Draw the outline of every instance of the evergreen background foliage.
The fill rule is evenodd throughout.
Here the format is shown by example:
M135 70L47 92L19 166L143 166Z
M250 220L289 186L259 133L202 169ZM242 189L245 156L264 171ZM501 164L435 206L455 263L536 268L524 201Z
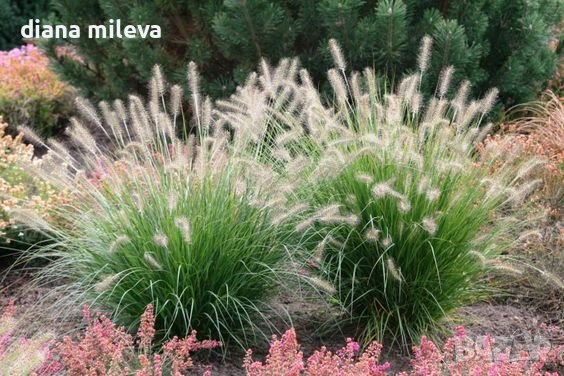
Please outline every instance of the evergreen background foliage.
M48 13L50 0L0 0L0 50L9 50L22 44L21 34L20 30L23 25L27 23L29 19L46 17Z
M320 87L326 85L325 71L331 65L327 44L329 38L336 38L344 49L350 70L373 66L391 81L415 67L415 52L423 35L428 34L434 38L434 54L424 87L426 93L432 94L441 68L451 65L456 67L454 85L465 76L473 83L474 95L481 94L493 85L499 88L502 103L507 106L533 99L554 72L559 53L551 44L551 38L559 39L557 27L562 22L564 7L559 0L308 0L105 0L89 1L52 0L53 5L59 16L58 22L81 25L98 24L120 18L123 24L158 24L164 29L161 40L126 39L98 40L89 39L48 41L47 48L56 68L66 81L81 89L84 95L98 99L124 97L131 92L144 92L153 64L160 63L167 75L177 82L184 81L186 63L191 60L197 63L204 79L202 85L205 92L213 97L230 94L256 66L260 57L265 57L273 63L284 56L298 56ZM68 57L57 56L55 46L72 44L86 64Z

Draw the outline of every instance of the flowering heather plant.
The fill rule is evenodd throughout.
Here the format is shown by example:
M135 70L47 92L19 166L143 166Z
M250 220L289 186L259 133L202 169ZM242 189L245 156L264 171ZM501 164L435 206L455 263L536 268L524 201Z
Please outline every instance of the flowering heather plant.
M507 245L503 235L509 225L507 216L542 182L529 179L530 163L507 163L490 176L488 165L478 165L475 149L492 127L480 125L495 101L497 90L491 90L480 100L467 99L470 83L465 82L451 95L450 81L455 68L445 67L434 97L425 102L419 88L428 65L432 40L425 38L422 45L417 72L405 78L392 93L379 86L375 73L369 69L346 76L346 62L336 42L329 43L337 67L327 72L334 91L334 104L324 105L306 70L300 70L296 60L282 60L275 69L263 62L259 73L253 74L229 101L218 101L217 105L227 123L254 143L264 164L273 164L284 179L299 182L289 194L292 203L287 210L306 249L305 258L311 272L303 277L339 304L346 318L360 327L363 344L388 335L406 348L422 334L439 327L443 318L466 302L478 298L483 290L481 281L489 267L518 272L514 267L502 263L495 258ZM520 225L512 220L511 229Z
M36 46L26 45L9 51L0 51L0 112L10 124L31 126L39 133L44 136L53 136L62 130L63 123L70 112L68 104L69 88L59 80L54 73L48 69L48 60Z
M38 234L30 231L24 227L18 225L10 213L15 210L34 210L43 220L55 220L53 209L65 203L66 199L63 193L57 191L50 185L41 179L33 176L29 171L30 166L38 166L42 161L33 157L33 146L23 143L23 133L15 137L4 134L7 127L0 116L0 248L29 247L31 243L38 240Z
M441 349L426 337L421 338L420 345L414 346L410 369L396 374L400 376L422 376L471 375L478 376L503 375L558 376L557 372L546 371L552 367L564 366L564 346L560 346L540 348L535 354L523 350L516 356L507 348L496 353L495 342L491 337L487 336L479 343L467 337L463 327L457 327L455 336L448 339ZM275 335L271 342L269 352L264 362L252 361L252 351L248 350L244 362L244 366L248 376L260 376L273 375L296 376L302 375L315 376L341 375L346 376L366 376L391 375L389 363L378 363L382 347L378 342L373 342L362 352L358 343L348 338L347 345L333 354L324 347L317 351L305 361L299 346L294 329L290 329L279 340Z
M345 347L333 353L324 347L317 351L304 362L303 355L299 348L295 330L291 329L285 332L280 339L273 335L268 354L264 363L259 361L252 361L252 350L248 350L244 362L244 366L248 376L262 376L273 375L296 376L300 375L319 376L329 375L358 376L362 375L381 376L386 375L390 365L389 363L378 364L382 346L378 343L374 342L365 350L361 353L359 344L349 338Z
M86 307L82 310L86 326L84 333L73 338L67 336L57 343L45 335L27 340L23 339L15 340L11 334L15 326L12 316L13 305L10 305L0 320L0 366L5 375L37 375L44 376L67 375L72 376L93 375L178 376L192 374L197 369L204 369L203 376L212 376L211 367L203 367L194 363L192 354L199 351L215 349L222 344L213 340L198 341L195 332L181 340L175 337L165 343L158 349L152 348L155 334L153 306L149 305L141 317L141 324L135 337L127 333L125 327L119 327L100 313L94 314ZM467 337L463 327L457 327L455 336L447 340L441 348L425 337L421 338L420 345L414 346L410 369L396 374L400 376L484 375L505 375L558 376L557 372L547 371L564 367L564 346L540 347L534 352L520 351L517 355L507 348L500 352L492 338L485 336L479 343ZM391 374L391 363L380 363L381 345L375 341L362 350L360 344L349 338L344 347L334 352L322 347L304 360L294 328L286 331L279 339L273 335L265 362L252 360L253 351L249 349L243 361L243 367L248 376L265 376L269 375L290 376L334 376L381 376Z
M209 340L197 341L195 331L185 338L181 340L175 337L162 345L162 351L151 353L151 347L155 336L153 306L149 305L141 317L141 322L136 341L133 336L126 333L126 328L117 326L105 316L100 314L92 315L88 308L83 309L83 315L87 325L85 332L76 341L67 336L52 351L59 357L62 368L70 375L120 375L131 374L137 376L183 375L194 366L190 355L195 351L207 349L213 349L220 346L220 342Z
M458 327L455 336L447 340L442 349L426 338L422 336L420 345L413 347L414 354L411 362L412 370L408 373L403 373L399 375L428 376L459 375L517 375L544 376L559 376L558 372L548 372L545 367L550 365L559 366L564 365L564 346L540 348L536 355L523 350L516 356L507 348L496 355L494 349L495 342L490 336L485 336L480 344L467 337L463 327Z
M170 98L165 94L168 89L157 66L151 85L150 101L146 104L138 97L131 96L128 108L120 101L100 104L101 117L96 108L84 100L76 101L84 119L73 119L68 135L80 151L74 156L60 144L49 141L42 144L49 150L47 162L33 171L51 184L71 192L74 205L60 208L58 214L73 224L70 228L48 221L39 221L35 213L20 213L19 221L40 227L56 242L32 257L48 258L53 260L43 272L43 280L62 279L70 282L55 289L58 313L61 306L71 309L79 304L94 303L109 309L118 324L135 327L147 304L153 304L159 338L184 335L194 329L203 335L226 342L249 343L261 335L257 323L266 319L262 309L267 298L274 293L279 270L286 256L284 241L291 229L280 220L273 224L285 210L287 185L279 185L270 167L256 163L253 158L233 157L238 147L247 147L247 143L235 133L230 144L228 135L212 114L210 100L198 97L196 67L191 63L189 72L198 136L189 136L186 141L177 138L181 91L177 85L170 88ZM97 142L89 127L100 133ZM28 136L42 142L28 131Z

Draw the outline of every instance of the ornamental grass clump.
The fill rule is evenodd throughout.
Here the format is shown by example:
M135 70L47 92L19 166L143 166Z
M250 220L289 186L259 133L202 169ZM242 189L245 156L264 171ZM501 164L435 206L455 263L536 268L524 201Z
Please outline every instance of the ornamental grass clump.
M72 119L73 126L66 132L80 152L71 153L59 143L44 142L49 152L37 174L54 185L70 191L75 206L62 208L61 214L73 225L68 228L36 219L35 213L19 212L18 220L37 227L56 241L54 245L44 248L37 257L53 259L43 274L43 281L63 278L66 283L54 290L52 296L57 297L57 313L87 302L109 310L117 323L130 327L135 325L148 304L153 304L158 338L183 336L195 329L203 336L241 344L252 343L260 333L257 323L264 319L263 303L275 290L278 269L286 254L283 241L289 229L278 221L275 227L273 221L285 206L285 195L268 166L258 164L251 158L232 158L240 139L236 134L231 146L227 132L213 122L210 101L198 95L195 67L192 63L188 71L198 136L186 136L187 141L179 140L181 91L176 85L170 88L171 98L164 93L168 88L157 66L150 87L151 97L147 103L132 95L127 106L119 100L112 105L100 103L100 111L83 99L76 102L84 115L83 120Z
M329 43L337 66L327 73L335 94L333 105L324 104L307 71L299 69L297 60L284 60L274 69L263 62L259 74L253 74L229 101L217 103L226 121L239 131L257 137L261 158L287 180L298 183L289 195L292 203L287 212L306 247L305 258L311 272L304 276L313 285L324 291L342 308L344 321L357 325L364 343L387 336L407 347L422 334L438 328L443 319L463 304L480 296L484 286L480 283L489 267L519 274L519 269L496 258L507 245L504 233L508 227L515 229L520 225L507 216L542 182L527 177L542 162L504 163L490 175L490 160L479 162L474 147L485 138L492 126L481 124L495 101L497 92L494 88L479 100L467 99L470 84L466 81L455 91L449 86L454 67L445 67L433 97L426 101L419 90L422 78L428 68L432 41L427 36L422 43L417 71L403 80L393 92L387 91L371 69L346 75L346 63L337 43Z

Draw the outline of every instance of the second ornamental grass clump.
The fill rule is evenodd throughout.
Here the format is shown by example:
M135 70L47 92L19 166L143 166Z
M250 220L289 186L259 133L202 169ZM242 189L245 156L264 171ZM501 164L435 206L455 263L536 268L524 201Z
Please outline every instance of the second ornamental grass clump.
M497 91L492 89L481 100L467 99L470 84L466 81L455 91L449 87L454 67L445 67L433 97L426 101L419 89L428 65L432 41L425 37L420 51L418 71L404 79L393 93L383 89L372 70L346 75L346 63L336 42L329 42L337 67L327 72L335 94L333 104L326 105L305 70L299 70L297 61L284 60L274 69L263 63L259 74L252 75L229 103L217 103L229 113L227 118L235 127L255 138L263 159L290 182L298 182L289 194L292 205L289 209L299 241L305 246L303 257L310 269L307 280L330 295L345 314L341 321L356 324L365 343L387 337L407 348L423 334L436 332L451 312L484 294L483 278L490 268L519 273L512 265L500 261L499 255L508 246L507 231L520 226L509 215L541 182L527 177L543 161L506 161L490 176L490 160L478 161L474 148L490 131L491 125L481 125L494 103Z

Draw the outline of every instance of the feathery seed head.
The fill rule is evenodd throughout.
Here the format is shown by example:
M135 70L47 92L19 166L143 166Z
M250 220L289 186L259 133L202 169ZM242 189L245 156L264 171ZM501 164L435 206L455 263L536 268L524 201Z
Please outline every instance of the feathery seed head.
M300 203L284 211L280 214L273 218L271 222L275 225L279 225L289 218L291 218L306 210L308 207L308 205L304 203Z
M365 240L369 242L375 243L378 241L380 232L379 230L373 227L370 227L365 233Z
M123 101L118 99L114 101L114 108L121 122L127 122L128 118L127 116L127 112L124 104Z
M328 72L328 78L331 85L335 94L337 100L341 105L345 105L348 97L346 85L342 76L336 69L330 69Z
M188 70L187 72L190 91L192 95L198 95L199 93L199 76L196 63L192 61L188 64Z
M366 185L372 184L373 180L372 176L368 175L370 174L362 173L360 173L356 175L356 180L362 183L368 184Z
M119 279L119 275L118 274L114 274L106 277L101 281L95 285L94 290L99 293L103 292L107 290Z
M170 90L171 100L171 111L174 116L178 115L180 113L183 91L182 87L178 85L173 85Z
M354 99L357 104L360 104L362 100L363 95L360 86L360 75L358 72L354 72L351 77L350 83L351 89L352 94Z
M532 171L538 167L542 166L547 162L544 160L536 158L532 158L521 166L521 167L518 171L514 179L514 181L527 177L531 172Z
M431 54L431 50L433 41L431 37L427 35L425 35L422 40L417 61L420 72L423 73L428 69Z
M109 250L108 248L108 253L112 254L116 252L120 246L129 242L130 242L130 239L125 235L120 235L116 237L116 238L110 245Z
M519 275L523 274L524 271L521 269L519 269L513 265L506 263L496 261L494 262L489 262L487 265L493 268L493 269L512 274Z
M460 85L455 97L452 102L453 106L455 106L458 112L463 110L467 100L469 92L470 92L471 85L470 81L466 80L464 80Z
M9 214L11 218L18 222L23 224L28 227L37 231L41 231L48 230L50 227L48 223L34 210L29 209L25 208L14 208L9 210Z
M359 222L360 224L360 219L356 214L352 214L352 213L344 217L343 218L342 222L352 227L358 226Z
M342 71L346 71L346 62L343 56L342 51L338 43L335 39L330 39L329 42L329 46L331 54L335 63L336 67Z
M487 262L487 258L481 252L475 251L470 251L469 254L470 254L478 259L482 265L486 265L488 261Z
M172 213L176 208L178 204L179 196L177 192L171 191L168 196L167 201L168 211Z
M404 278L401 272L401 269L397 268L394 261L392 257L388 257L386 261L388 271L389 271L393 278L400 282L401 282L405 279Z
M441 193L439 189L434 188L432 189L427 190L426 195L427 200L432 202L436 200L440 197Z
M403 198L398 203L398 208L400 212L405 214L406 213L411 209L411 204L407 199Z
M429 185L429 179L426 177L422 177L419 182L418 184L417 191L419 194L423 194L426 190Z
M479 101L479 111L483 114L487 114L493 107L497 98L499 91L497 88L493 88L488 91L483 99Z
M28 127L24 125L18 125L17 128L18 132L22 133L24 136L26 138L33 143L37 145L44 145L43 141L35 131Z
M101 122L96 110L89 101L81 97L77 97L75 100L78 109L83 116L97 125L98 127L103 129Z
M154 78L156 92L157 94L162 96L164 94L166 86L161 66L159 64L155 64L152 70L153 77L152 75L153 80Z
M336 290L334 286L328 282L324 280L317 277L309 277L309 280L311 284L321 290L322 290L330 295L332 295L336 294Z
M507 201L512 205L515 206L520 204L536 190L541 187L544 183L543 179L536 179L522 185L517 189L514 190Z
M454 72L454 67L452 66L448 66L441 71L439 81L439 88L438 95L439 93L439 98L443 98L447 93L450 86L450 83L452 79L452 76Z
M177 217L175 220L175 224L177 227L181 232L183 238L186 243L190 244L192 240L192 235L191 226L189 220L185 217Z
M153 237L153 239L154 243L160 247L166 248L168 244L168 238L161 232L157 232Z
M144 255L144 259L145 261L152 269L157 270L162 270L162 266L155 258L151 253L145 252Z
M434 219L430 217L426 217L422 220L421 224L424 230L431 236L435 234L437 230L437 225Z
M387 195L392 194L395 192L391 185L393 183L393 179L386 182L378 183L373 186L372 190L372 194L376 199L381 198L386 196Z
M304 231L312 226L315 222L315 218L306 218L297 224L295 228L295 231L299 233Z

